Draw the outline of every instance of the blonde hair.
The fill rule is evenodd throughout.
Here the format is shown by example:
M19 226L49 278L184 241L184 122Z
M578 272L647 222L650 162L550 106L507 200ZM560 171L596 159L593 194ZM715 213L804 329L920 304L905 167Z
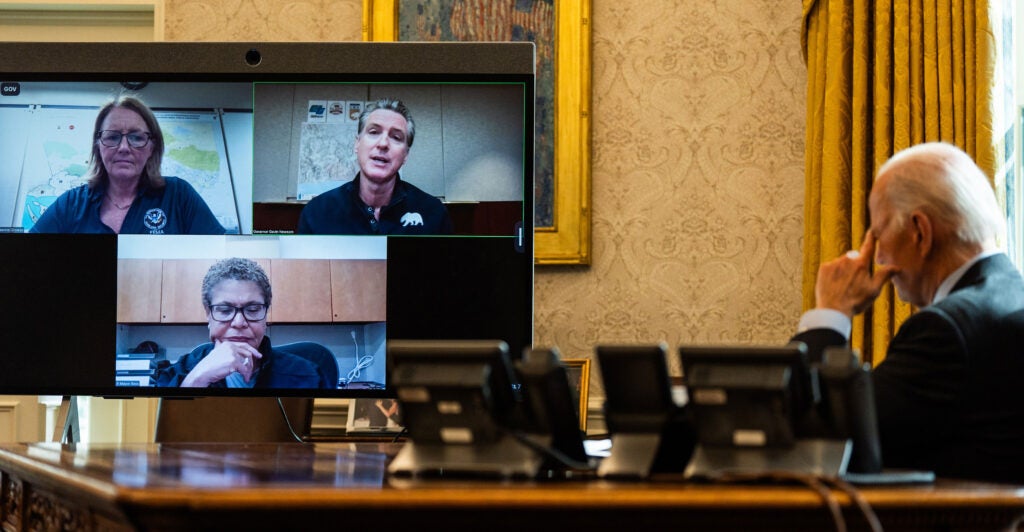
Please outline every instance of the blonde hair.
M140 176L140 183L152 188L162 188L165 183L161 173L162 158L164 150L164 138L158 122L154 114L147 105L137 98L129 95L122 95L102 106L98 113L93 130L93 142L89 164L85 176L91 189L106 184L109 178L107 171L102 162L98 140L104 121L113 109L118 108L128 109L137 113L146 124L150 134L150 141L153 145L153 151Z

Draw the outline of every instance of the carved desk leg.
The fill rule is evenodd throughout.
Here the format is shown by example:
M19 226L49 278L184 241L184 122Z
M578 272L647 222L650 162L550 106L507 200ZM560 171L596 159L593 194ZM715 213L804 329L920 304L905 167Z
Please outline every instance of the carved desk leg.
M24 529L34 531L53 531L92 530L91 523L88 510L78 506L71 505L48 492L37 490L29 486L24 512Z
M23 482L19 479L7 473L2 473L2 477L0 489L0 512L2 512L2 519L0 519L4 532L17 532L22 530L22 516L24 505L24 493Z

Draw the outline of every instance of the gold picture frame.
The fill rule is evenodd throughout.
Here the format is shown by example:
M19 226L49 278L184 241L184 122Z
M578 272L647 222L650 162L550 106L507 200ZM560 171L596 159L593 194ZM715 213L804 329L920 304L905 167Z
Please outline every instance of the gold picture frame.
M589 264L591 251L591 121L590 117L591 95L591 0L554 1L555 16L554 71L554 149L551 226L535 227L534 234L535 260L536 264ZM364 41L394 41L398 39L398 0L363 0L362 32Z
M591 359L563 359L562 363L566 370L567 376L569 381L570 391L574 392L574 399L576 399L579 410L579 414L580 430L585 432L587 427L588 402L589 398L590 367L591 363Z

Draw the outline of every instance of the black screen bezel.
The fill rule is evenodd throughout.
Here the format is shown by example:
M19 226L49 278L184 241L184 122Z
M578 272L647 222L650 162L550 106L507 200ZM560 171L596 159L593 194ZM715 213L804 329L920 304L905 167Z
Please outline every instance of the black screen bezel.
M468 282L463 299L467 301L514 276L512 301L495 301L471 310L474 317L491 315L491 321L462 326L431 307L434 329L426 330L421 326L395 327L395 338L492 339L507 341L515 354L532 345L533 291L533 213L534 52L533 43L0 43L0 81L99 81L295 83L522 83L524 88L524 212L521 237L402 237L402 257L438 247L448 251L436 256L451 260L450 250L465 247L458 239L478 239L482 242L506 241L517 247L515 264L495 265L490 277L477 278L481 287ZM6 332L0 339L8 353L45 352L50 355L28 374L22 373L32 360L27 355L7 364L0 380L0 394L83 395L112 397L287 396L348 398L394 396L392 387L383 390L243 389L200 389L121 387L114 386L114 350L116 293L109 294L111 305L104 305L102 291L106 282L116 287L116 235L52 235L53 244L88 257L73 269L68 264L40 269L35 262L24 263L38 274L31 278L38 304L19 306L14 294L4 297ZM66 314L58 330L40 343L10 340L25 334L25 322L52 309L55 300L61 300L68 288L86 280L92 291L80 298L83 303ZM92 359L89 350L108 352L110 386L76 385L74 377L101 371L79 361ZM408 310L396 300L391 280L403 279L402 271L392 272L391 243L389 236L388 269L388 340L392 337L392 311ZM474 261L462 261L464 268L449 272L450 279L464 281ZM41 378L47 382L35 382L23 376L60 373L62 367L67 379ZM23 279L26 271L8 268L6 279ZM95 259L98 248L113 252L109 261ZM427 298L441 295L437 289L418 295ZM100 323L109 323L105 333L98 333ZM30 297L29 292L18 292L16 297Z

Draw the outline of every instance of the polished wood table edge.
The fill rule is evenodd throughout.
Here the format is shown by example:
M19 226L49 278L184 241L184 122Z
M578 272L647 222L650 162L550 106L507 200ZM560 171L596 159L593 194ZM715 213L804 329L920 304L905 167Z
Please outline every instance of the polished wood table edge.
M589 485L576 483L571 485L521 484L510 486L493 486L478 483L462 488L449 487L446 481L417 481L415 487L388 487L400 490L403 509L418 507L484 508L488 509L532 507L536 508L553 507L579 509L701 508L738 509L756 506L796 509L822 508L821 496L807 489L791 486L768 486L726 485L697 487L679 484L661 489L624 487L620 484ZM873 488L861 492L869 504L876 509L913 507L950 508L1019 508L1024 515L1024 496L998 495L978 495L961 492L923 495L919 492L880 490ZM272 507L320 506L330 504L340 507L381 508L395 509L395 491L360 488L303 488L299 494L293 489L259 489L271 501L263 501L261 505ZM189 500L190 506L227 507L247 507L253 502L250 494L218 492L196 489L204 495L202 500ZM131 493L124 502L154 504L179 502L180 497L157 489ZM845 493L833 491L837 502L843 506L852 506L853 502Z
M100 472L91 470L87 458L79 459L73 447L61 447L59 465L23 454L27 444L0 445L0 467L5 474L32 479L32 483L58 492L75 493L112 508L121 505L202 508L243 508L257 506L269 509L331 506L339 508L395 508L395 492L400 491L402 508L552 508L589 510L623 508L715 508L724 510L764 506L795 509L822 507L822 500L816 492L798 485L734 484L707 484L661 479L644 482L585 480L463 480L384 477L381 486L327 486L298 482L273 483L260 485L215 487L176 485L135 487L100 478ZM1020 508L1024 514L1024 486L940 479L933 485L859 487L861 494L875 509L912 507L923 508ZM356 452L361 448L380 450L382 445L363 446L349 443L295 444L297 449L329 452L342 450ZM842 491L832 490L838 503L847 507L852 506L852 500ZM132 449L146 448L158 453L159 446L141 444L117 448ZM169 446L179 451L182 446Z
M0 447L0 470L6 475L13 475L19 477L32 477L35 484L44 485L49 488L72 489L77 493L90 495L102 501L118 495L123 489L112 483L80 473L70 471L52 463L41 461L35 458L11 452L7 448Z

